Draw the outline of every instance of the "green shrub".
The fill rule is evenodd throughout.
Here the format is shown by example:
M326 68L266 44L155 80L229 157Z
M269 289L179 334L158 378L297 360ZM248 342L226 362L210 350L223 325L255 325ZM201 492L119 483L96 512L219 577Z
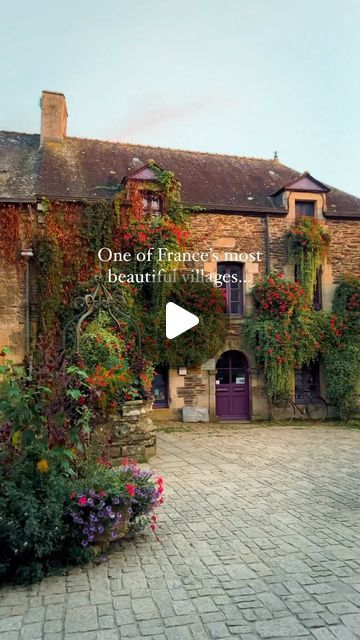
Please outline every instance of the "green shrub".
M81 336L80 341L80 352L86 369L90 374L95 370L96 366L100 366L106 369L117 367L123 362L124 358L125 345L116 333L114 327L111 323L111 319L104 313L88 324Z
M39 459L38 451L28 448L9 463L0 465L0 579L11 579L17 582L32 582L69 564L87 559L89 555L73 537L70 527L66 525L67 498L69 490L69 480L59 472L59 467L49 451L46 459Z
M335 407L337 419L348 420L357 413L359 409L357 401L360 387L360 280L353 276L344 276L337 287L334 295L332 313L327 331L324 336L324 361L327 384L328 398Z

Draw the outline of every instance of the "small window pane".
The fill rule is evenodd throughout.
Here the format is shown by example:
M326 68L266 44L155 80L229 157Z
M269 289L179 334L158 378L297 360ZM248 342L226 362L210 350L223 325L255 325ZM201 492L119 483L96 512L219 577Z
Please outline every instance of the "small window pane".
M234 352L231 352L231 366L233 369L237 369L244 368L244 359L241 353L236 351L232 351Z
M245 373L243 368L239 369L233 369L231 375L231 381L233 384L244 385L245 383Z
M156 373L155 377L153 381L152 390L154 397L154 407L168 407L168 372L167 368L160 365L156 367Z
M217 371L216 380L219 384L229 384L230 378L230 373L228 369L224 370L219 370Z
M231 315L241 315L243 310L243 269L244 267L242 263L218 263L218 273L222 279L225 273L230 282L224 282L221 278L220 282L223 289L226 293L227 313ZM234 283L231 279L231 276L235 276L236 280Z
M315 209L315 202L311 201L303 200L305 201L299 200L298 199L295 203L295 209L296 215L301 216L310 217L314 217Z

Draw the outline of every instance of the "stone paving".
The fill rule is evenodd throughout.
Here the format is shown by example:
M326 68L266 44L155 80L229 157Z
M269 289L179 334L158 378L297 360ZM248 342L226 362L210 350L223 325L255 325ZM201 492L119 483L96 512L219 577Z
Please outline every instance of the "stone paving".
M145 638L149 640L193 640L235 638L246 640L278 639L355 640L360 637L360 524L359 470L360 430L325 427L210 426L194 427L188 431L159 434L159 451L152 464L165 478L167 499L159 518L160 543L150 533L118 546L105 564L72 570L67 576L48 578L28 589L6 588L0 591L0 640L118 640L122 638Z

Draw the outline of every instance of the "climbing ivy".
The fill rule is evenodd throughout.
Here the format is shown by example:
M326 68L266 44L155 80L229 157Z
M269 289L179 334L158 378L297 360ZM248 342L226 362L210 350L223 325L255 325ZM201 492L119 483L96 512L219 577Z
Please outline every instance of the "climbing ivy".
M281 273L277 274L273 273L260 278L252 290L255 309L254 314L246 320L245 333L248 342L255 354L257 364L264 369L267 391L270 398L275 399L289 394L291 387L292 375L294 368L299 368L317 357L320 347L320 339L324 316L314 311L307 305L303 288L297 283L286 281Z
M8 264L15 264L19 263L20 241L20 215L18 206L8 205L2 208L0 218L0 257Z
M335 404L336 414L339 419L350 419L359 409L357 402L360 389L360 279L353 276L344 276L336 288L333 300L332 311L324 337L323 346L323 353L328 396L331 403Z
M297 270L297 279L304 290L305 297L310 305L313 299L316 283L317 273L329 251L330 237L319 221L313 218L305 217L297 217L295 222L290 229L288 234L289 250L290 256L294 258L295 263Z

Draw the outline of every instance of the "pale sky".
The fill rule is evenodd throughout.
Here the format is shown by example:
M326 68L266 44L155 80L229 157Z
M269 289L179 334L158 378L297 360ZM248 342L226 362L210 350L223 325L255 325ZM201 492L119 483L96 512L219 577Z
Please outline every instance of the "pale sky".
M125 141L161 146L269 158L276 149L282 162L300 171L308 170L318 179L359 196L360 138L359 114L360 110L360 2L356 0L140 0L65 0L59 2L40 0L13 0L2 5L0 32L0 70L1 86L0 129L39 133L40 119L39 99L43 88L66 94L69 115L68 134L74 136Z

